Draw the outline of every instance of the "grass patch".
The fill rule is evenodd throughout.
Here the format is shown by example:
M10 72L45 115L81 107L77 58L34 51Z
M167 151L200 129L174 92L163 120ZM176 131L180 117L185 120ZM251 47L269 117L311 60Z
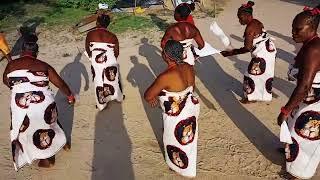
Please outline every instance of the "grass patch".
M54 29L56 27L71 27L75 25L83 18L93 12L88 11L88 10L76 8L66 8L54 5L55 4L35 3L21 3L17 2L3 5L0 6L0 30L8 31L16 28L19 26L30 26L30 24L35 24L35 27L42 26ZM148 29L153 27L157 27L157 22L153 21L149 16L135 16L131 14L127 13L114 13L112 16L112 21L109 27L111 31L116 33L120 33L124 32L128 30L141 30Z
M109 27L110 31L111 31L115 33L120 33L124 32L128 30L139 30L148 29L156 26L152 20L151 21L150 17L144 16L136 16L126 13L116 13L113 17L112 21Z

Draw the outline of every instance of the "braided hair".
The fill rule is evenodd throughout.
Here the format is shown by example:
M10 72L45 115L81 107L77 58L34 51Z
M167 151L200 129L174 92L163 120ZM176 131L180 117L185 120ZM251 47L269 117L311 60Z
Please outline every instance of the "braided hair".
M245 4L242 4L242 6L238 8L238 12L247 13L251 15L253 14L253 10L252 6L253 7L255 3L253 1L249 1Z
M173 40L168 40L165 45L164 50L165 54L170 57L170 59L174 61L179 64L182 64L184 62L183 59L183 47L180 43L180 42Z
M191 14L191 10L190 6L186 3L183 3L179 5L175 8L175 14L179 14L182 19L187 19L187 17Z
M320 19L320 3L316 8L305 7L303 12L299 13L294 19L303 18L305 22L309 25L315 30L317 30L319 25Z
M36 56L39 50L39 47L37 43L38 39L38 37L34 34L30 34L28 35L24 38L24 42L22 46L22 51L27 51L31 52L33 56Z
M97 21L99 24L101 26L105 28L107 28L109 25L111 21L110 16L104 13L103 13L99 15L97 19Z

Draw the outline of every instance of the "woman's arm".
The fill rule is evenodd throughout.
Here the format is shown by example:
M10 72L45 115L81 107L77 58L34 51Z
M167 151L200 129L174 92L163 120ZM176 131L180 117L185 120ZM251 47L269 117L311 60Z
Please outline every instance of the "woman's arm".
M166 88L166 77L165 79L164 75L160 75L146 91L144 94L144 99L153 107L155 107L156 106L158 101L157 98L159 94L162 90Z
M70 89L63 79L58 75L54 68L49 65L48 66L48 70L49 78L50 82L51 82L60 90L67 96L71 96L72 94L71 90Z
M253 47L253 41L256 33L257 27L252 25L248 25L246 29L244 35L245 33L244 47L238 48L240 49L235 49L228 51L222 51L221 53L224 57L231 56L235 55L242 54L249 52L250 52Z

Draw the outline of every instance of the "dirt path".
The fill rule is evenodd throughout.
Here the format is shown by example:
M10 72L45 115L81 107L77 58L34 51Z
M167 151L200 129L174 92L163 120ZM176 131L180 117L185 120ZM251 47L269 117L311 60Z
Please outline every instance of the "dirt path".
M55 96L59 106L60 119L68 135L72 130L72 150L68 152L61 151L57 156L56 165L53 169L40 169L35 166L26 167L17 173L13 170L9 142L9 123L9 90L0 84L0 112L1 116L0 127L0 179L56 179L101 180L110 179L114 180L135 179L184 179L169 170L163 159L161 141L162 121L159 109L151 109L142 99L143 92L153 80L165 67L160 57L160 38L164 32L143 32L132 35L120 36L121 51L119 60L126 99L122 105L114 103L109 109L99 114L95 109L94 95L91 82L90 65L87 59L79 54L77 47L83 49L84 39L76 41L72 35L66 31L58 32L43 31L40 35L40 53L39 58L47 61L57 70L70 85L74 92L80 92L80 100L74 108L66 105L60 92ZM218 56L205 58L195 66L197 71L197 85L201 99L201 113L199 122L198 169L197 179L281 179L281 167L284 163L284 157L277 152L276 148L280 146L278 139L279 129L275 121L281 107L287 100L295 86L286 80L286 75L288 63L293 61L294 54L298 47L290 40L291 22L295 14L301 10L304 4L299 1L281 0L257 0L254 9L255 16L263 22L267 30L277 39L276 44L279 53L276 68L276 75L274 88L275 98L271 103L261 103L244 106L238 102L242 91L242 74L245 70L250 58L249 54L237 56L229 59ZM244 27L240 26L236 17L236 11L241 2L231 0L217 21L225 32L230 35L232 43L235 47L241 47ZM221 44L209 31L209 26L213 20L212 18L196 19L196 23L206 40L218 48L222 48ZM88 91L84 91L86 77L90 80L90 87ZM17 37L12 33L9 39L13 44ZM4 70L5 62L0 62L0 73ZM63 57L67 52L71 56Z

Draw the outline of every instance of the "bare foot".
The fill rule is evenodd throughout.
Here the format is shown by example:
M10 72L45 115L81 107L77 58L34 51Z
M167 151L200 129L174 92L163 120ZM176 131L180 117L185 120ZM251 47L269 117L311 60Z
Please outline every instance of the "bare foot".
M69 150L70 152L71 146L71 145L68 141L64 146L63 149L68 152Z
M250 101L246 98L242 98L242 99L238 101L243 104L248 104L255 103L258 101Z
M38 164L39 167L44 168L50 168L54 166L55 162L55 156L53 156L47 159L41 159Z

